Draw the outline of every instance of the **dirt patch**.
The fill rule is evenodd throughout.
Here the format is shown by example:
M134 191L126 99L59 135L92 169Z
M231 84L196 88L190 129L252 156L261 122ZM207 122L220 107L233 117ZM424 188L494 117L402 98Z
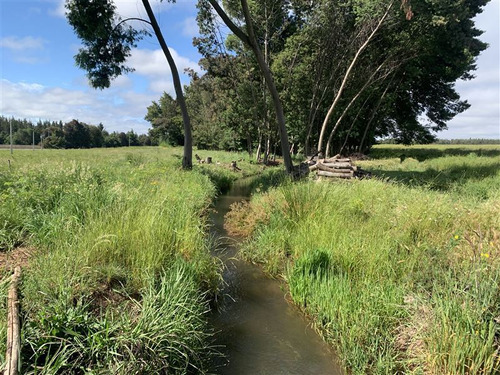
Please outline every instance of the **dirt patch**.
M16 266L25 267L29 264L29 259L33 256L35 252L35 248L25 247L18 247L10 251L4 252L0 252L0 269L10 272L14 270Z
M112 280L101 282L92 293L90 298L91 304L91 309L96 316L101 316L111 309L117 311L126 310L134 315L138 315L139 311L133 311L136 310L138 305L132 302L141 300L141 297L139 293L135 293L129 294L124 290L124 286L121 280L113 279Z
M92 300L93 310L96 315L101 315L110 307L117 307L122 304L129 299L107 285L102 285L96 290L92 294Z
M404 298L405 308L410 312L410 319L404 324L400 325L397 329L396 342L396 346L403 354L406 358L410 359L411 367L416 368L420 365L424 374L428 374L432 373L427 367L424 360L426 352L426 347L424 339L426 333L429 329L434 317L432 308L423 301L413 296L409 295Z

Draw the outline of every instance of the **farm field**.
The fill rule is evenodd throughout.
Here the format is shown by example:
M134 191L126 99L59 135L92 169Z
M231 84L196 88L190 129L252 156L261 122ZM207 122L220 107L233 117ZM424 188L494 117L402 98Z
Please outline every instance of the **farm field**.
M72 150L16 150L12 156L7 150L0 152L0 245L2 252L2 272L0 312L0 359L4 362L6 335L6 292L10 270L18 263L24 265L21 289L22 353L23 373L51 374L58 373L163 373L202 372L215 350L209 346L211 331L204 318L211 295L217 291L220 264L209 255L210 241L206 233L206 210L210 207L219 187L226 188L236 176L255 173L259 168L241 160L239 164L243 172L233 173L225 166L242 155L212 152L209 156L225 165L195 166L193 173L180 170L182 148L148 148Z
M498 374L500 367L500 146L421 146L405 147L382 145L374 149L369 160L355 162L375 174L371 180L336 181L320 183L313 181L286 184L264 193L254 195L250 203L236 205L228 217L228 227L234 233L248 236L242 254L248 260L261 264L269 274L283 279L288 286L290 299L310 317L315 327L337 351L344 367L352 374Z
M407 148L384 145L375 147L369 160L355 162L375 175L371 180L319 182L310 180L292 183L273 171L256 180L251 202L236 204L225 220L232 233L246 236L241 256L260 265L267 273L285 281L288 298L305 313L323 338L335 349L347 373L362 374L402 373L469 374L496 374L500 369L500 146L416 146ZM213 245L207 226L207 214L218 191L225 191L236 178L263 172L261 166L249 163L247 153L197 152L202 158L212 156L214 165L196 164L192 172L181 171L182 148L135 147L122 149L60 150L15 150L13 157L7 150L0 152L0 239L2 270L0 313L0 359L4 362L6 326L6 295L11 267L22 263L21 304L23 373L195 373L208 371L218 349L212 345L213 329L207 324L206 314L221 282L221 263L209 253ZM229 163L237 159L241 172L231 172ZM268 189L279 180L280 186Z

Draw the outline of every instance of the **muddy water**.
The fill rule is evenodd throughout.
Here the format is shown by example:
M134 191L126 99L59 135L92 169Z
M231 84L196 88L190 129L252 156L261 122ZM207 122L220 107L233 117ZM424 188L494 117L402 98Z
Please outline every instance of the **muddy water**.
M229 236L223 227L224 217L232 203L247 199L250 193L248 178L236 182L228 194L222 196L218 199L212 219L214 235L219 239L219 245L214 252L225 264L224 278L225 286L219 301L219 310L213 313L210 319L217 332L216 339L221 351L226 355L226 359L217 364L216 373L236 375L253 374L295 374L299 375L316 374L343 374L334 359L334 355L316 333L309 327L307 322L297 310L286 302L282 288L279 282L266 277L259 267L234 258L237 252L241 239Z

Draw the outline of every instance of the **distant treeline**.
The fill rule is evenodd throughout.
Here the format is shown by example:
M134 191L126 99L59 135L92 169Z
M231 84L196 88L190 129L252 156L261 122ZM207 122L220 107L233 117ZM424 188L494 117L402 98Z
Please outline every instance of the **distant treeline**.
M449 140L443 139L439 139L435 142L433 143L440 144L447 144L454 145L452 144L462 145L460 144L467 145L471 145L492 144L500 144L500 139L490 139L474 138L471 138L467 139L453 139Z
M66 123L53 121L39 121L35 123L25 119L17 119L0 116L0 144L6 144L10 143L10 122L12 122L13 139L13 143L17 145L29 145L33 143L33 135L34 137L34 143L45 148L80 148L132 146L151 145L151 138L147 135L139 135L133 131L126 132L114 132L110 133L104 129L103 124L95 125L91 125L75 120Z
M489 144L493 145L500 144L500 139L495 139L473 138L469 138L467 139L453 139L449 140L445 139L438 139L431 143L433 144L452 145L489 145ZM379 140L375 143L380 144L399 144L398 140L390 138Z

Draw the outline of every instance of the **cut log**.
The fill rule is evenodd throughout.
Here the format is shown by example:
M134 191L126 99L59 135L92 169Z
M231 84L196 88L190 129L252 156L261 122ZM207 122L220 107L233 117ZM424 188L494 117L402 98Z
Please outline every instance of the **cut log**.
M338 162L334 163L328 162L324 162L320 164L322 164L328 167L333 168L350 168L352 167L351 163L345 162Z
M322 171L327 171L335 173L351 173L352 170L353 172L352 168L331 168L324 164L318 164L318 169Z
M212 164L212 157L207 157L206 160L206 164Z
M331 177L342 178L352 178L353 176L353 172L349 173L337 173L326 171L318 171L317 174L319 176Z
M317 169L318 169L320 164L318 163L319 164L315 164L308 167L309 169L309 171L313 171Z
M329 159L324 159L325 162L351 162L351 159L349 158L327 158Z
M20 352L20 334L19 311L19 303L17 290L19 281L21 274L21 269L18 265L14 271L8 293L8 306L7 339L7 343L5 375L17 375L18 373L19 358Z

